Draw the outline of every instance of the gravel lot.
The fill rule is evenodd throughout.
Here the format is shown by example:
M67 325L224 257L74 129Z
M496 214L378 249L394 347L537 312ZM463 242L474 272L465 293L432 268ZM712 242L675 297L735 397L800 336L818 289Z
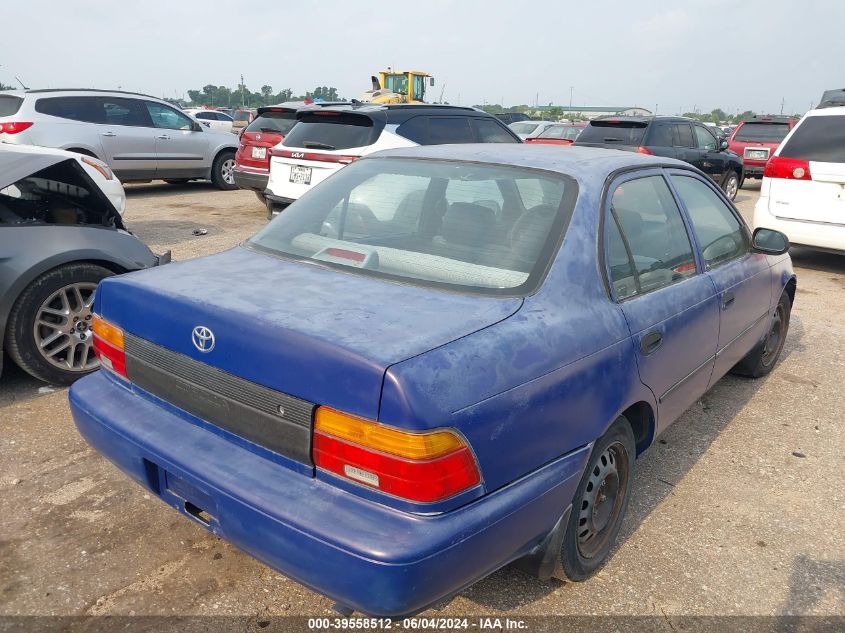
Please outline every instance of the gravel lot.
M845 437L843 384L845 380L845 257L793 250L799 290L781 363L767 379L754 381L728 376L690 409L638 462L631 504L618 547L609 564L594 578L580 585L538 581L506 567L426 615L462 615L629 614L659 616L669 624L680 615L845 615ZM37 383L8 363L0 388L0 615L201 615L243 614L259 618L276 615L334 616L330 601L283 577L206 532L153 498L89 448L76 432L66 402L66 391ZM265 210L251 192L219 192L206 184L171 185L156 183L128 186L127 224L155 250L172 249L174 260L214 253L237 244L265 224ZM749 217L760 186L754 181L737 198L742 212ZM195 227L209 229L206 236L191 236Z

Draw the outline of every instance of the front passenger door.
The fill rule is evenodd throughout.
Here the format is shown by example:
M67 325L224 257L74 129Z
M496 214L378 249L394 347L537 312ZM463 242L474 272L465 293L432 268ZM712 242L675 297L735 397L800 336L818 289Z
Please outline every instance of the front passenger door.
M718 296L720 323L716 358L711 385L733 367L741 358L747 354L768 330L769 323L767 318L772 300L772 281L767 255L751 252L749 232L734 210L711 185L692 173L680 170L671 172L670 180L691 221L703 260L707 276L711 278Z
M204 177L211 168L208 144L207 133L196 129L193 120L178 110L162 104L146 101L145 105L156 131L157 178L173 179L178 178Z
M695 134L700 156L700 165L696 165L714 181L721 184L725 169L725 158L720 149L720 143L716 138L705 126L696 124L693 128Z
M610 207L605 218L607 267L614 298L619 302L630 328L641 380L653 392L658 403L658 425L661 429L672 423L707 389L713 364L719 325L719 313L713 282L701 271L681 212L661 171L649 169L646 176L639 172L613 183L610 190Z

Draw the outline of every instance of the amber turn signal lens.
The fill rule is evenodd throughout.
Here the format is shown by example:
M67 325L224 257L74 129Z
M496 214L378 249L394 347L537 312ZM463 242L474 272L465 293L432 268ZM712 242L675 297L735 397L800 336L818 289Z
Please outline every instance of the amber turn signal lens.
M93 331L95 336L108 343L117 349L124 350L124 334L122 330L96 314L93 317Z
M419 460L433 459L456 451L465 447L465 443L456 433L449 431L438 431L423 433L415 433L402 431L360 418L326 407L319 407L316 412L315 431L384 453L408 459Z

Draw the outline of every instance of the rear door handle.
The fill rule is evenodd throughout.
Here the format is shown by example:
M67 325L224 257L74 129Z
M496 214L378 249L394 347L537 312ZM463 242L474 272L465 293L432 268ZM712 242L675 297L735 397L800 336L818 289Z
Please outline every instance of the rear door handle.
M111 131L102 133L100 134L104 137L113 137L118 136L113 132L112 133Z
M170 140L171 137L170 136L166 134L163 134L156 137L156 138L164 140Z
M641 340L640 348L643 355L649 355L656 351L662 344L663 333L659 331L654 331L645 335Z
M730 291L725 291L722 296L722 309L726 309L730 307L734 303L735 299L734 293Z

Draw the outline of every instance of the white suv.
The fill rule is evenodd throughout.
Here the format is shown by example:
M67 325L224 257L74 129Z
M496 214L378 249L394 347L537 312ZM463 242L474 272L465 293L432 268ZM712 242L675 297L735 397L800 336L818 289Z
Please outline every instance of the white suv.
M785 138L765 166L760 197L755 207L753 221L754 227L764 227L784 232L793 244L812 247L822 250L845 251L845 107L831 107L809 111Z
M282 142L271 149L270 174L264 196L268 203L268 215L273 215L347 164L365 155L386 149L436 144L479 143L520 143L520 138L494 116L473 108L442 105L378 105L367 104L359 106L334 106L297 111L297 122Z
M68 150L96 158L106 163L123 182L161 179L175 183L195 179L210 179L219 189L237 189L234 180L234 157L238 147L238 138L230 133L215 132L166 102L150 96L125 91L79 90L36 90L0 92L0 142L18 145L27 144Z

